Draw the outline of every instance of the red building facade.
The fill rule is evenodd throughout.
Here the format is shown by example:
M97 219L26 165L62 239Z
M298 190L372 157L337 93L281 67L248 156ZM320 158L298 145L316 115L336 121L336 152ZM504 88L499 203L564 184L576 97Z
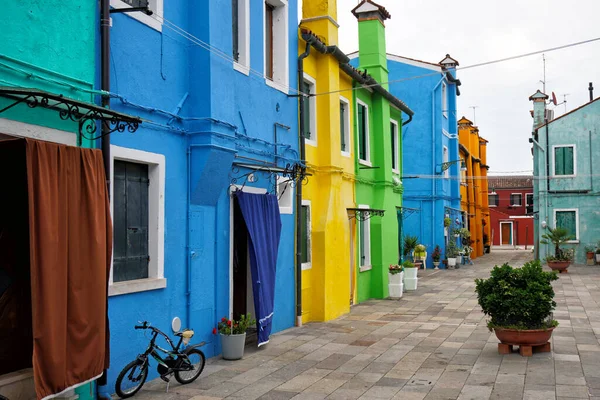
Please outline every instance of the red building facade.
M491 229L491 241L493 246L516 247L532 246L534 242L533 203L533 176L489 176L488 181L489 192L488 193Z

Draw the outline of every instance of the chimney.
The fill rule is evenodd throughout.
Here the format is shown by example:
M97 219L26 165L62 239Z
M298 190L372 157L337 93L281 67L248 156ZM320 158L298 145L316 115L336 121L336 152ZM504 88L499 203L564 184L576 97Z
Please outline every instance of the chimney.
M589 82L589 88L588 86L590 102L593 101L593 89L594 91L593 83L591 82Z
M547 95L538 90L537 89L536 93L529 97L529 100L534 102L533 106L534 130L545 123L546 113L545 114L546 105L545 101L549 98Z
M323 41L328 45L338 45L338 37L337 8L337 0L303 0L302 7L302 20L300 24L303 28L307 28L314 33Z
M387 82L387 60L384 21L391 18L391 14L383 7L370 0L363 0L351 11L358 20L359 32L359 61L360 67L368 66L368 73L380 82Z

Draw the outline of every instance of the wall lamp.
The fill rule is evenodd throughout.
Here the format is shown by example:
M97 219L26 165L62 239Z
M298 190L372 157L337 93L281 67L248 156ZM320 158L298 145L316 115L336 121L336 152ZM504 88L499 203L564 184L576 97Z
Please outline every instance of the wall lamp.
M467 171L466 163L465 163L464 159L458 159L460 160L456 160L442 163L441 166L441 173L449 169L451 165L455 164L460 162L461 164L460 171Z

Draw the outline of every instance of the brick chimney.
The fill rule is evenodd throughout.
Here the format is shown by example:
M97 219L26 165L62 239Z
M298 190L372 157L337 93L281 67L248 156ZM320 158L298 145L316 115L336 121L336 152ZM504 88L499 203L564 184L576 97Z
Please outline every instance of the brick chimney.
M549 96L543 93L539 90L537 90L536 93L529 97L529 101L533 101L533 116L534 120L533 129L536 129L545 123L546 101L549 97Z

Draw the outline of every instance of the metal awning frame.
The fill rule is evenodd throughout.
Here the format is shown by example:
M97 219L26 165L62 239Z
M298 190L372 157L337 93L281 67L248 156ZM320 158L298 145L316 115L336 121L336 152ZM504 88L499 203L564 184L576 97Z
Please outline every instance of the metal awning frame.
M365 221L375 216L383 217L385 213L385 210L365 208L347 208L348 216L349 220L354 218L359 221Z
M272 194L277 194L280 199L288 188L293 188L300 184L306 184L310 175L306 171L306 166L300 163L288 163L285 167L281 167L265 164L258 164L237 162L233 162L230 174L230 186L236 187L237 190L242 190L249 183L257 182L262 178L268 182L268 192ZM281 193L278 193L278 185L284 185Z
M403 218L401 219L405 219L411 216L412 214L420 212L422 210L415 208L411 208L399 206L396 206L397 213Z

